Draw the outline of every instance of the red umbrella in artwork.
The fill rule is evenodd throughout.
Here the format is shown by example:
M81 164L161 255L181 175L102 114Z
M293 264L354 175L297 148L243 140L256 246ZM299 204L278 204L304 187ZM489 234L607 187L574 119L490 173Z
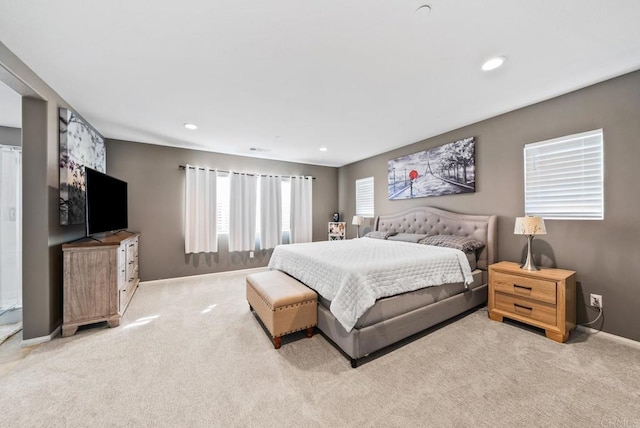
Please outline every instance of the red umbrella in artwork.
M410 196L413 197L413 182L417 179L418 175L418 173L416 170L412 170L409 172L410 184Z

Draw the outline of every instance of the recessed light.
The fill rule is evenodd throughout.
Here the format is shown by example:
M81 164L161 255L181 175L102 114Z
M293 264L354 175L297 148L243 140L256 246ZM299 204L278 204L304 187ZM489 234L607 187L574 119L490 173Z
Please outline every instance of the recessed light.
M482 66L482 70L484 71L488 71L496 69L503 65L507 58L500 56L499 57L495 57L491 58L485 62Z
M328 148L326 147L320 147L319 150L323 152L329 151L328 150Z
M196 130L198 128L197 125L196 125L192 123L184 123L184 127L187 129L192 130Z
M429 5L425 4L420 6L416 9L415 13L419 15L425 16L429 15L431 11L431 7Z

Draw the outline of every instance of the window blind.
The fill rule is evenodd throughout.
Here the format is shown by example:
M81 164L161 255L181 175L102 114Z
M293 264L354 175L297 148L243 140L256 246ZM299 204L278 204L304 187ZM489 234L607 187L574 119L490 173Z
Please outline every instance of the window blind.
M603 185L603 131L601 129L525 145L524 149L525 181L525 214L529 216L541 216L546 219L589 219L596 220L603 219L604 212Z
M374 178L372 177L365 178L356 180L356 215L370 218L374 217Z

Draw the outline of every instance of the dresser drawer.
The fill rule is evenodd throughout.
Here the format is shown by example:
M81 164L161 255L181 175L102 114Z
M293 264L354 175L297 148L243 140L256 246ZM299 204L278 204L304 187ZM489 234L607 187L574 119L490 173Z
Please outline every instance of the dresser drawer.
M127 245L126 249L127 253L126 257L128 261L134 259L138 254L138 242L137 238L135 238L131 240L125 245Z
M126 277L126 269L124 265L119 267L118 268L118 289L121 289L126 287L127 280Z
M119 291L119 313L123 314L136 289L135 283L131 282L126 287L126 288Z
M118 266L124 266L126 262L126 246L125 244L121 244L118 250Z
M547 324L552 325L556 325L556 306L527 299L499 292L495 292L495 305L496 309L524 317Z
M552 304L556 304L556 282L538 279L498 272L493 272L492 284L495 291L507 293L517 296L526 297L538 301Z

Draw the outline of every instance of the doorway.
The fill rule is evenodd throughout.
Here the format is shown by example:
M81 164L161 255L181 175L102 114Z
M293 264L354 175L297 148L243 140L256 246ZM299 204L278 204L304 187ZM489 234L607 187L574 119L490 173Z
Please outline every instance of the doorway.
M0 324L8 324L20 321L22 317L16 313L9 317L8 312L22 309L22 301L21 278L22 274L21 239L21 160L22 148L6 145L0 145Z
M21 123L21 96L0 82L0 344L22 329L22 170Z

